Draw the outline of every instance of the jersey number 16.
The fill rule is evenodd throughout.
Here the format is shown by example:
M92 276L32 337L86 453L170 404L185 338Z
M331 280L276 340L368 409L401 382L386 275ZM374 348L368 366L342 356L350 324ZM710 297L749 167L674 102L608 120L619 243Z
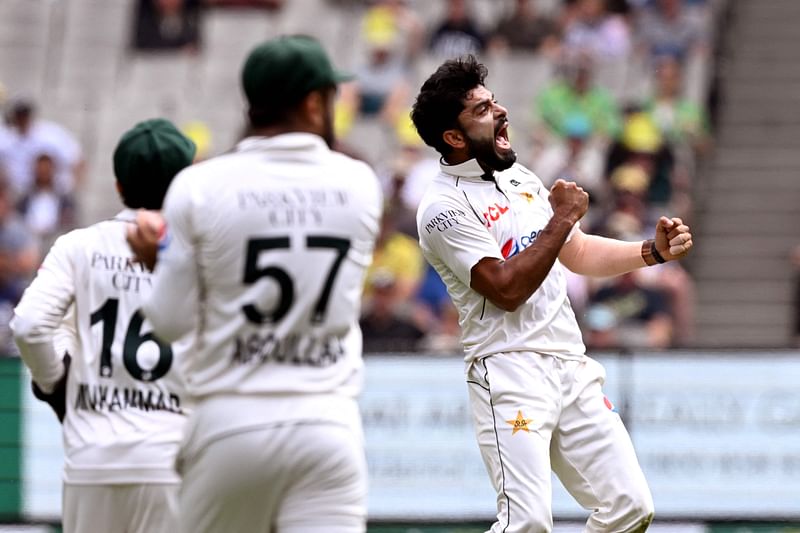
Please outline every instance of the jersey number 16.
M170 345L159 340L151 333L141 334L141 328L144 320L140 311L136 310L131 317L124 340L122 358L125 368L134 379L147 382L155 381L164 376L169 370L172 364L173 354ZM111 377L113 373L111 348L114 339L119 303L118 299L110 298L98 309L91 316L91 326L102 321L103 329L100 360L100 377ZM149 341L155 342L159 350L159 357L154 367L150 369L145 369L140 366L137 360L137 353L140 346Z

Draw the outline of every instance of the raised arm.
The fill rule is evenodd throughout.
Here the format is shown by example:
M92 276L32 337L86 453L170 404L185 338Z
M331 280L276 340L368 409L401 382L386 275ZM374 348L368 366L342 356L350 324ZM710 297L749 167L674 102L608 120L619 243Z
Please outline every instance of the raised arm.
M687 255L693 244L692 236L687 225L679 218L661 217L656 225L655 239L643 241L629 242L592 235L588 235L579 230L575 232L571 240L563 246L558 258L567 268L576 273L589 276L606 277L618 275L642 267L679 259Z
M199 312L198 275L191 235L190 197L185 191L179 176L172 184L165 200L163 213L142 210L137 213L136 226L129 231L127 236L128 242L135 254L148 268L153 269L153 290L142 306L142 312L151 323L157 336L165 342L174 342L195 329Z
M507 260L485 257L472 267L470 286L496 306L507 311L514 311L530 297L542 283L552 267L574 226L586 212L588 208L588 194L573 182L557 180L551 189L549 198L554 212L553 217L539 234L534 245L529 247L517 255Z
M197 274L194 252L185 242L173 237L169 237L170 241L167 247L159 252L157 264L154 271L153 289L151 294L142 306L142 312L150 321L157 336L164 341L172 343L194 330L199 312Z

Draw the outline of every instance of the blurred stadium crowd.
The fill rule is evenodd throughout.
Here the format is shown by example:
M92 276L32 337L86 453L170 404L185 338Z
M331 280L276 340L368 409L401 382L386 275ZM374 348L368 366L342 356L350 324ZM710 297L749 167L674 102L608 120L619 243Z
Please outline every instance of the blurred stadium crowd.
M414 219L417 202L439 164L434 152L423 145L407 116L419 85L445 59L465 54L476 54L490 68L487 85L510 111L512 141L521 161L548 185L560 177L576 181L591 193L591 209L581 225L593 232L630 240L650 238L657 215L666 213L693 222L692 188L713 145L712 127L714 55L725 0L113 0L117 10L125 8L126 32L107 38L124 51L112 63L112 74L103 74L106 64L87 55L86 79L94 91L24 92L12 71L0 71L4 123L0 129L0 341L7 352L13 350L5 329L12 309L50 244L59 234L106 211L114 202L102 182L113 183L109 172L113 126L88 137L48 115L47 110L72 106L69 116L98 108L104 82L118 96L123 83L137 112L113 115L121 128L131 127L138 113L162 114L183 124L205 158L227 150L244 133L237 76L227 65L239 65L246 49L272 34L290 32L314 34L329 48L338 65L352 70L357 79L341 88L335 115L340 150L372 164L383 183L387 207L375 256L366 281L362 323L366 353L405 351L446 354L459 352L457 314L435 272L427 266L418 247ZM676 262L608 280L570 279L571 300L590 349L661 348L691 345L694 291L690 274ZM67 4L82 4L85 11L108 8L90 0L53 0ZM126 107L113 99L108 106ZM105 196L89 194L99 188Z

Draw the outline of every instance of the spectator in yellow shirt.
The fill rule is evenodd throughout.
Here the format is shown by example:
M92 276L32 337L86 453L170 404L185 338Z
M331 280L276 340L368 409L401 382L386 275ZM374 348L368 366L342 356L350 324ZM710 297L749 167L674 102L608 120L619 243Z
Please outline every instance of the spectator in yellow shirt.
M386 208L371 265L367 272L366 278L370 279L377 271L389 272L394 278L396 286L397 299L401 301L410 301L416 292L424 271L424 260L417 241L413 238L397 230L396 223L391 208ZM371 294L370 286L365 286L365 297L369 298Z

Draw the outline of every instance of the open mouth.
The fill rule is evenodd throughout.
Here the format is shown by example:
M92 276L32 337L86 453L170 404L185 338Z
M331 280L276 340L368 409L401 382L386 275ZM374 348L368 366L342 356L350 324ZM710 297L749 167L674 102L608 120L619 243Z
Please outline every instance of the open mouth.
M506 122L497 130L495 138L495 143L496 147L502 150L510 150L511 146L508 135L508 123Z

